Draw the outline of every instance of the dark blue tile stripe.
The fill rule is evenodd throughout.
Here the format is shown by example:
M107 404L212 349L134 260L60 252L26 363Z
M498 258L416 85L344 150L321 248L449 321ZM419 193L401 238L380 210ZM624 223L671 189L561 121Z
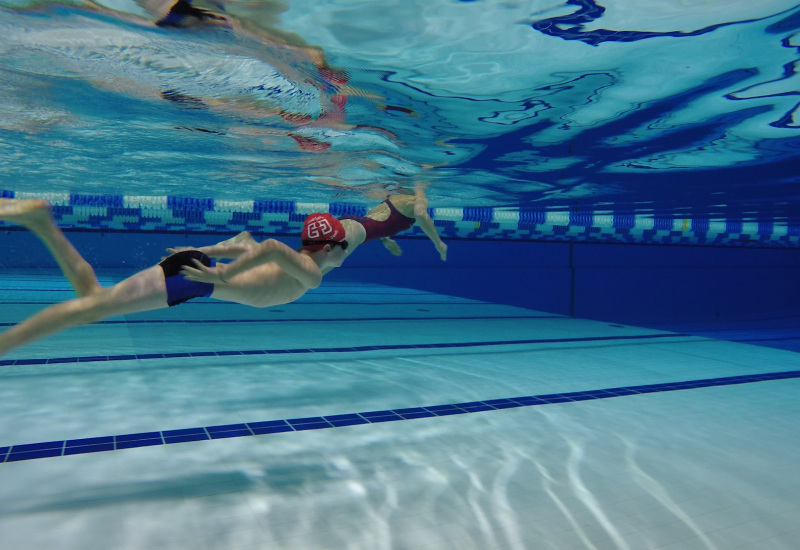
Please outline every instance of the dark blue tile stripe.
M258 324L281 323L314 323L323 322L327 323L350 322L391 322L414 321L412 322L451 320L527 320L550 319L570 319L569 317L557 315L511 315L507 316L441 316L395 317L325 318L313 318L305 319L301 318L281 319L156 319L99 321L96 325L139 325L162 324ZM0 322L0 327L9 327L18 324L13 322Z
M421 301L417 302L403 301L394 302L382 301L356 301L352 300L346 301L337 301L333 300L327 301L312 301L301 299L292 303L292 307L307 306L344 305L350 306L357 305L373 306L377 307L385 305L424 306L434 305L467 306L494 306L498 305L490 302L469 301L469 299L465 299L454 297L450 300L446 301ZM205 306L227 306L240 307L238 303L219 300L198 298L181 304L183 309L200 305ZM52 305L61 302L47 301L25 301L3 300L3 304L16 305L36 305L41 306Z
M217 439L245 437L285 432L314 430L366 424L370 424L474 413L486 411L603 399L652 393L659 393L704 388L800 378L800 370L714 378L551 394L514 397L461 403L333 415L275 420L122 435L8 446L0 447L0 463L21 461L42 458L109 451L138 447Z
M415 344L404 344L327 348L309 348L220 351L206 351L98 356L49 358L0 360L0 366L47 365L67 363L86 362L140 360L175 358L186 358L204 356L259 355L273 355L319 353L340 353L424 349L448 349L495 346L593 342L651 340L684 337L689 335L675 333L657 334L568 338L489 341L449 343Z
M409 289L405 292L397 292L398 287L386 287L370 289L362 286L337 285L335 283L327 285L322 289L314 289L313 296L336 295L340 295L345 289L348 296L435 296L435 294L421 290L417 291ZM61 288L47 288L27 286L8 286L0 287L0 291L27 292L64 292L75 293L74 289L68 285L64 284ZM11 277L3 277L7 284L15 280ZM458 296L452 296L451 299L458 300ZM102 284L113 284L112 280ZM44 277L37 277L40 282ZM65 279L60 279L56 278L57 282Z

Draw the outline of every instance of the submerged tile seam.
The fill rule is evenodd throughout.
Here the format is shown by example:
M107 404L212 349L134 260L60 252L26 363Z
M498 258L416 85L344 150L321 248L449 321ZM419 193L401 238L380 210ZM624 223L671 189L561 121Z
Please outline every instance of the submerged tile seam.
M515 408L584 401L721 386L800 378L800 370L662 383L571 392L504 398L450 404L289 419L275 420L111 436L7 446L0 447L0 464L76 454L86 454L146 446L166 445L185 442L246 437L279 433L335 428L363 424L369 424L466 414Z
M390 321L394 322L407 321L423 321L462 320L515 320L570 319L568 316L555 315L521 316L465 316L411 317L385 317L363 318L323 318L303 319L299 318L283 319L184 319L128 320L100 321L93 325L133 325L156 324L245 324L278 323L361 322L379 322ZM9 327L18 324L11 322L0 322L0 327Z
M499 305L491 302L484 302L476 300L472 301L468 298L460 299L456 298L455 300L443 301L398 302L366 301L361 302L353 301L307 301L299 300L291 303L293 308L300 306L316 306L337 305L360 306L368 305L373 306L393 305L416 306L436 305L459 306L495 306ZM181 304L183 308L199 306L228 306L241 307L238 303L219 300L208 300L199 299ZM3 301L4 304L15 305L53 305L62 302L38 301Z
M495 346L603 342L677 338L692 336L679 333L627 335L591 337L489 341L476 342L382 345L328 348L263 349L247 350L203 351L164 353L132 354L104 356L87 356L52 358L20 359L0 360L0 367L93 362L183 358L202 356L259 355L273 355L319 353L357 353L361 352L423 349L448 349Z
M434 296L435 293L424 291L394 292L388 291L361 292L357 290L350 290L354 287L341 287L338 289L332 285L328 285L325 291L315 289L311 295L316 296L334 296L341 295L343 290L349 295L354 296L378 296L385 297L389 296L396 297L415 296L419 297ZM0 292L21 292L32 293L41 292L45 293L50 292L75 293L72 287L67 286L63 288L48 288L16 287L0 287ZM101 286L113 286L115 281L108 281L101 284ZM397 287L388 287L391 288L399 288Z

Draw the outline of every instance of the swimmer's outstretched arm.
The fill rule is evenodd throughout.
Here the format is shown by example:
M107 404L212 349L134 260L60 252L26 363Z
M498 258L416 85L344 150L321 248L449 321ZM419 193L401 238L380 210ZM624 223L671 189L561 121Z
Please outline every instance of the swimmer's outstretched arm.
M211 257L221 259L235 259L259 244L246 230L232 238L216 244L197 248L193 247L175 247L165 249L171 254L186 250L197 250Z
M213 245L201 247L175 247L167 248L166 251L171 254L187 250L196 250L205 254L210 257L220 259L235 259L248 250L248 248L241 245L219 245Z
M239 274L266 263L275 263L289 275L297 280L308 289L319 287L322 279L322 273L318 265L309 255L298 252L281 242L274 239L268 239L250 248L245 252L238 256L236 260L228 264L218 264L212 268L204 265L198 261L194 261L196 269L185 265L182 269L187 279L215 284L220 283L226 283Z

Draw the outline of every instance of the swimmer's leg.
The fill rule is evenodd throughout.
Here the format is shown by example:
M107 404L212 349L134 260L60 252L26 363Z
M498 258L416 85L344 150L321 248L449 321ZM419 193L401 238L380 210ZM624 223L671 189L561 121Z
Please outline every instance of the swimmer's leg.
M160 266L152 266L111 287L102 289L95 293L51 306L0 334L0 356L13 349L76 325L93 323L109 317L163 308L167 307L166 286L163 271Z
M440 238L432 220L429 215L427 210L429 204L424 192L424 188L420 186L415 189L414 212L414 216L420 228L431 241L440 255L441 261L446 261L448 247Z
M67 239L61 231L55 224L52 217L49 203L43 200L32 199L28 200L0 199L0 220L22 225L34 233L46 246L79 297L89 296L102 290L93 269Z

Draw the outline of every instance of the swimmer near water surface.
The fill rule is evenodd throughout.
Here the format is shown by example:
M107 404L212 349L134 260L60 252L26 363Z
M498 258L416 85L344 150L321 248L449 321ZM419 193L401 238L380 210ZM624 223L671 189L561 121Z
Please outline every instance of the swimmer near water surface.
M54 223L48 202L41 200L0 199L0 220L24 226L35 234L46 246L77 294L77 298L50 306L0 334L0 357L13 349L73 326L97 322L109 317L171 307L196 297L206 297L262 308L292 302L320 285L324 272L340 266L346 257L348 245L342 224L328 213L310 214L305 220L301 237L302 247L297 250L271 238L259 243L246 233L215 245L197 248L167 249L174 253L159 264L143 270L110 287L100 287L93 268L79 253ZM212 258L233 260L229 263L216 263Z
M101 287L91 265L84 259L54 222L49 203L43 200L0 199L0 221L21 225L34 233L45 245L76 293L77 298L50 306L0 334L0 357L11 350L73 326L97 322L109 317L172 307L194 298L203 297L261 308L292 302L320 285L324 274L340 266L352 251L363 242L380 239L391 253L398 256L402 253L399 246L390 237L418 223L434 245L442 260L446 260L447 246L441 240L427 211L428 202L421 187L412 195L392 195L362 217L346 216L339 220L327 213L310 214L304 221L301 236L301 247L296 250L273 238L258 242L247 231L211 246L169 248L170 255L158 264L143 270L110 287ZM220 259L232 260L228 263L216 262Z

